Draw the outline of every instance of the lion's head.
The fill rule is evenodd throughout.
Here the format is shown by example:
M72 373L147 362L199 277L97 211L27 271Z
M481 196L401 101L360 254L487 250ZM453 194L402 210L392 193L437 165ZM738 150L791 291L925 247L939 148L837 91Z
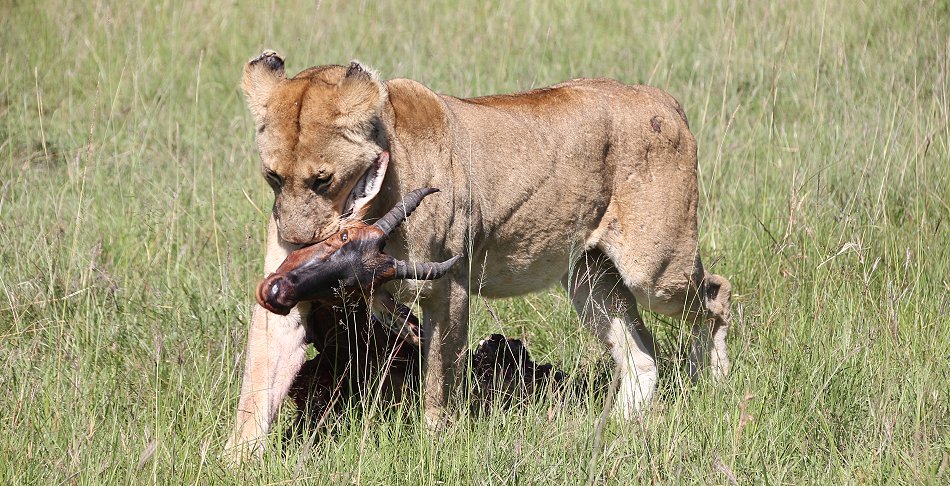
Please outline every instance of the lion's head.
M387 95L384 86L372 71L355 62L348 66L326 66L308 69L289 79L285 76L283 59L272 51L266 51L245 66L242 83L247 102L256 124L258 150L261 156L263 174L275 192L274 214L281 239L291 243L305 244L323 240L339 230L342 217L361 217L380 188L388 165L386 137L378 115Z

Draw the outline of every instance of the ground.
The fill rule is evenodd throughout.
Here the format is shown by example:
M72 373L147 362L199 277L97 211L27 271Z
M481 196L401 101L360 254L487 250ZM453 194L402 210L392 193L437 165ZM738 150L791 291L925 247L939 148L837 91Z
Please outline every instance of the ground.
M240 2L172 2L148 3L2 2L0 10L0 415L0 483L316 483L571 483L950 483L950 233L950 5L946 2L751 2L464 2L287 2L258 9ZM662 379L654 407L642 422L598 425L605 395L595 392L564 410L537 403L520 412L461 418L441 435L427 435L411 405L403 414L351 413L315 439L274 437L278 444L260 465L231 469L219 458L235 411L252 289L261 276L265 220L272 199L254 150L252 122L237 87L243 63L266 47L286 53L289 70L359 59L389 77L412 77L442 92L463 96L522 90L580 76L603 76L660 86L681 101L699 144L702 246L707 265L734 282L733 373L723 386L686 381L680 323L648 314L648 323L657 331ZM525 338L538 361L558 363L573 376L599 375L608 358L578 320L562 290L552 290L524 298L490 303L475 298L473 342L492 331Z

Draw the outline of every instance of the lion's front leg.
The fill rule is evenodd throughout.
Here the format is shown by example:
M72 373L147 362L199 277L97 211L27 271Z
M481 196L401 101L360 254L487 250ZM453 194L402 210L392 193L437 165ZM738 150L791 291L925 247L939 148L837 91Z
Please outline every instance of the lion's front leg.
M459 271L437 283L433 296L422 304L424 327L423 365L424 369L424 388L423 403L426 425L432 430L436 430L444 426L449 417L448 410L450 398L460 382L461 371L465 369L463 360L468 331L469 299L467 280Z
M238 462L251 454L259 456L263 454L266 436L293 381L305 361L306 355L306 333L304 320L309 306L299 305L286 316L274 315L255 303L248 335L244 373L235 424L226 446L226 452L231 459ZM295 247L280 241L277 235L276 225L272 219L268 231L268 240L265 272L272 272Z
M239 460L250 454L259 456L263 454L266 436L296 376L306 359L305 327L301 323L299 306L287 316L274 315L256 304L249 332L244 373L234 428L226 446L227 453L233 458Z

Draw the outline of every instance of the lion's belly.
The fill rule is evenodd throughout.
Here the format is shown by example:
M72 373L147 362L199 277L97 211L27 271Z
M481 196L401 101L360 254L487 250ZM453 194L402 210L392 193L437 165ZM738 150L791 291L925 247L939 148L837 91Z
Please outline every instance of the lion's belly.
M609 202L609 194L603 190L604 182L603 171L588 169L598 161L582 162L580 157L571 160L557 160L550 162L550 168L522 173L517 170L509 171L505 179L479 184L477 196L480 233L473 246L472 270L473 280L472 292L478 291L474 285L480 285L482 294L488 297L510 297L544 289L556 283L567 273L570 263L588 249L589 236L597 228ZM546 177L546 173L554 173L559 177Z
M512 262L512 257L516 255L498 253L499 258L486 257L481 262L473 261L473 276L471 292L479 294L492 298L517 296L541 290L551 286L559 281L568 270L570 253L566 251L555 251L542 255L534 255L534 259Z
M550 258L546 256L522 267L515 267L494 261L483 274L477 271L473 283L472 293L479 293L489 298L506 297L513 297L545 289L560 281L561 277L567 272L568 266L566 255L558 255Z
M550 184L538 187L531 197L520 203L515 211L504 211L504 218L485 213L487 224L481 238L474 246L472 265L473 282L479 286L482 294L489 297L510 297L544 289L558 282L567 272L572 261L577 259L587 249L589 236L599 223L606 205L607 198L595 192L580 192L568 191Z

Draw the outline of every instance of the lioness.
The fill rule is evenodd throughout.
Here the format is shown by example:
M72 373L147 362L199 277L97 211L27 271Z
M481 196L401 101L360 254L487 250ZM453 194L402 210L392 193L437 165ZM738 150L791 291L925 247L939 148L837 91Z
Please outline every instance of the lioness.
M245 66L242 86L254 120L263 173L276 194L268 233L265 272L272 272L292 250L335 234L346 218L378 217L412 188L435 187L443 191L394 233L387 249L395 258L440 262L460 253L465 258L439 281L390 284L401 301L418 298L423 314L424 410L427 423L436 426L444 420L467 340L470 289L489 297L514 296L541 289L559 281L566 287L580 316L610 349L621 377L615 412L628 419L650 403L657 377L652 338L639 315L639 307L688 320L694 337L690 357L692 375L709 361L713 377L725 377L729 368L725 344L729 318L730 284L725 278L705 272L697 251L697 148L681 106L668 93L646 86L631 86L607 79L580 79L524 93L463 99L438 94L407 78L381 82L371 70L358 63L313 67L287 79L282 57L267 50ZM249 332L245 369L235 426L227 447L238 456L249 450L262 454L265 436L305 358L306 304L301 304L284 317L255 306Z

